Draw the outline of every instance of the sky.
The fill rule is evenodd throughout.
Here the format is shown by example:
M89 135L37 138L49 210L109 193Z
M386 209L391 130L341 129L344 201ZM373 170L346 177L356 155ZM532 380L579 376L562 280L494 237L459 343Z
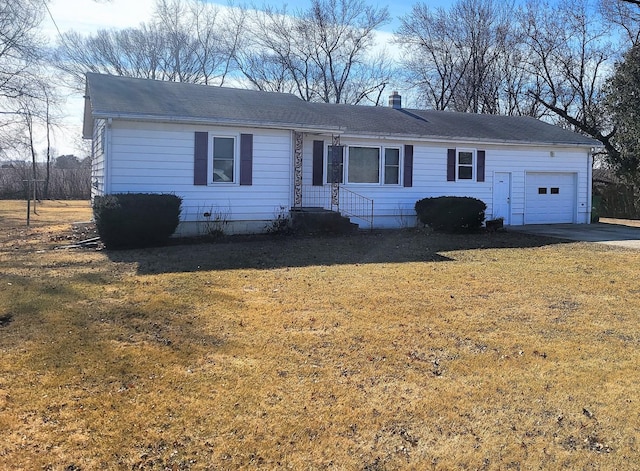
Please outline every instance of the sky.
M150 20L154 8L155 0L49 0L49 12L45 12L45 18L41 26L41 32L53 46L59 37L58 30L62 33L72 30L84 34L92 34L101 29L133 27ZM77 93L67 96L63 111L64 116L62 128L54 132L54 147L58 155L71 154L80 155L79 143L82 124L83 98ZM384 27L381 37L390 35L398 26L398 17L409 14L413 4L420 0L395 0L391 3L372 1L368 2L373 6L380 7L387 6L393 21ZM287 8L291 10L309 7L309 0L291 0L286 2ZM434 7L451 5L452 0L422 0ZM263 3L278 5L277 0L267 0ZM227 1L212 2L223 6L227 6ZM261 1L255 0L256 4L260 5Z
M40 31L50 44L55 44L59 38L58 31L62 33L72 30L84 34L92 34L101 29L133 27L150 20L154 8L155 0L50 0ZM83 99L79 94L75 93L67 96L62 112L64 116L61 128L54 132L54 148L58 155L71 154L80 155L80 136L82 125ZM382 7L387 6L394 21L383 29L389 35L397 26L397 17L407 14L415 0L395 0L391 6L387 3L370 2L372 6ZM285 3L290 10L309 7L309 0L292 0ZM437 6L448 5L450 1L440 0L428 0L430 5ZM227 1L214 2L226 7ZM268 0L264 3L279 4L275 1Z
M48 5L51 15L45 11L45 15L39 31L51 45L55 45L59 37L58 30L62 33L72 30L85 34L95 33L98 29L113 28L122 28L130 26L136 26L150 18L155 0L112 0L108 2L101 0L51 0ZM82 121L84 106L84 101L81 95L76 92L70 94L69 90L61 90L66 96L61 111L63 115L60 128L54 130L53 148L58 155L73 154L83 158L81 146Z

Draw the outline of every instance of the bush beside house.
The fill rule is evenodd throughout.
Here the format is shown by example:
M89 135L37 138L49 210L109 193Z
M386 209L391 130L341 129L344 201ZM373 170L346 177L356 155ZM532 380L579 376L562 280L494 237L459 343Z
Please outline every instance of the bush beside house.
M425 198L416 202L415 209L419 220L424 224L439 232L465 232L479 229L482 225L485 219L486 204L477 198L467 197L444 196L442 197Z
M105 246L110 249L133 248L162 245L166 242L178 226L182 199L176 195L166 194L152 194L132 193L130 194L114 194L94 198L93 210L98 233Z

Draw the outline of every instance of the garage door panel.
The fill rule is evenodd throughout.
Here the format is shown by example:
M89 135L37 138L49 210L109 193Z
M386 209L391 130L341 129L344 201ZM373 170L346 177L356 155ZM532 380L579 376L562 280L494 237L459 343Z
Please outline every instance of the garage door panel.
M525 223L530 224L563 223L573 223L574 219L576 195L576 173L538 173L528 172L526 176L525 209Z

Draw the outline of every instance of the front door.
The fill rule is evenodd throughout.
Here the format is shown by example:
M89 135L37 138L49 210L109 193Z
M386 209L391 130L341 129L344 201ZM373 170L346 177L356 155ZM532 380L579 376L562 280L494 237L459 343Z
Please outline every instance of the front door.
M509 225L511 212L510 204L511 196L511 173L507 172L497 172L494 174L493 187L493 218L504 218L504 225Z

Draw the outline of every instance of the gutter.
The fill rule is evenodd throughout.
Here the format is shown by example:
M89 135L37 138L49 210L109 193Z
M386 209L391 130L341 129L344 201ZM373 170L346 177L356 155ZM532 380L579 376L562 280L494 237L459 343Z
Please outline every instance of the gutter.
M455 136L422 135L408 134L367 134L343 133L343 137L382 140L409 140L421 142L440 143L456 143L468 145L481 143L488 144L496 144L514 146L535 146L539 147L554 146L580 148L593 148L592 144L572 142L534 141L478 138Z
M340 134L344 132L344 128L339 126L332 126L320 127L312 125L306 126L299 123L290 123L243 120L220 118L201 118L173 116L166 116L160 117L153 115L118 113L92 112L93 118L112 119L118 119L132 121L138 121L168 123L233 126L239 126L266 129L295 130L293 131L316 133L327 133Z
M464 145L469 145L482 143L487 144L496 144L514 146L522 145L527 146L557 146L577 148L593 148L593 143L532 141L479 138L464 136L447 136L416 134L406 134L384 133L370 134L347 132L345 127L339 126L326 126L306 125L299 123L270 122L221 118L199 118L180 116L161 116L145 114L113 113L94 111L92 114L93 118L114 119L166 123L249 127L261 129L275 129L320 134L339 134L343 136L364 139L387 140L399 140L450 144L454 142Z

